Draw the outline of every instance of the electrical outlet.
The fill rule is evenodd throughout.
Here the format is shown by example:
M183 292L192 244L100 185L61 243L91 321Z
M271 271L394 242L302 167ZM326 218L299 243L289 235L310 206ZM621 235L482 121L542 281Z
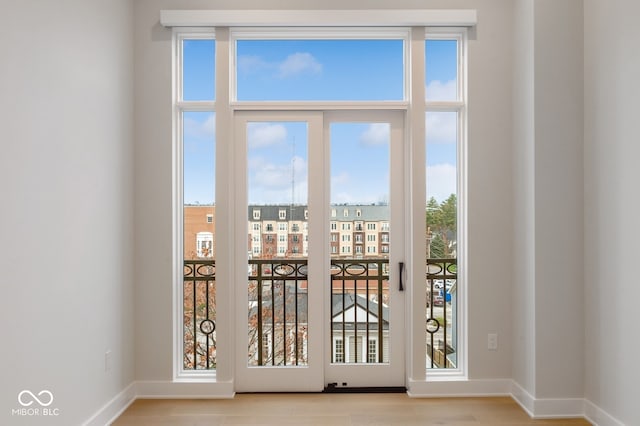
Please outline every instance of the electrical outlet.
M498 335L495 333L492 333L488 334L488 350L492 350L494 351L498 349Z
M111 350L108 350L105 352L104 363L105 372L109 372L112 368L112 354Z

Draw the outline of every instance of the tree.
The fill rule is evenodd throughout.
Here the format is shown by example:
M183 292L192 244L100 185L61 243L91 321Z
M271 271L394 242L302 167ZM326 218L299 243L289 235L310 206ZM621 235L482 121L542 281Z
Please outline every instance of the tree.
M452 256L457 232L457 198L455 194L451 194L446 200L440 203L432 196L427 203L426 209L427 243L428 248L427 252L427 256L431 258L447 258Z

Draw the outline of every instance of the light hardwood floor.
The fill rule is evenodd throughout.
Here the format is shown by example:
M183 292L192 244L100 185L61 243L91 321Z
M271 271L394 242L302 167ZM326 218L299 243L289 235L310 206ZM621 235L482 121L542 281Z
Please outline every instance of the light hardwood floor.
M533 420L511 398L410 398L405 394L398 393L386 394L237 394L233 400L136 400L113 424L117 426L136 425L202 426L207 425L403 425L492 426L559 425L575 426L591 424L582 419Z

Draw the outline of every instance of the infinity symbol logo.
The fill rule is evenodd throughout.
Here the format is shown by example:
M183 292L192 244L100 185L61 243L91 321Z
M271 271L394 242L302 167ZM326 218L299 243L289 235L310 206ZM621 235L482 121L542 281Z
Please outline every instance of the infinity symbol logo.
M53 400L53 396L51 392L47 390L43 390L39 392L37 396L32 393L32 392L28 390L24 390L19 393L18 397L18 401L22 406L27 407L33 404L34 401L41 405L41 406L46 407L52 404ZM38 398L43 396L41 395L48 395L48 403L46 397L42 399L44 399L44 401ZM27 395L31 397L30 401ZM24 401L26 397L26 402Z

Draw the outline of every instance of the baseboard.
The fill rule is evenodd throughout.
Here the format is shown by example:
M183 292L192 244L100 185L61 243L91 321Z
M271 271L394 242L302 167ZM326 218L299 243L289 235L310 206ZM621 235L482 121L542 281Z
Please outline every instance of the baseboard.
M212 382L208 383L196 382L149 381L138 381L136 384L137 398L142 399L164 398L177 399L185 398L202 399L228 399L233 398L235 394L233 382Z
M103 426L111 424L120 415L137 399L167 398L168 399L225 399L232 398L235 394L233 387L233 383L229 382L205 383L198 383L159 381L138 381L131 384L107 403L100 409L89 419L82 426Z
M573 418L583 418L585 414L583 398L569 398L547 399L536 399L517 383L514 381L512 385L511 397L534 419Z
M434 382L410 380L407 393L410 397L467 397L510 396L533 418L569 418L584 417L595 426L624 426L624 424L590 401L578 398L572 399L536 399L517 383L509 379L489 380L440 381ZM229 399L235 397L233 382L200 383L161 381L139 381L132 383L107 403L82 425L85 426L100 426L109 425L137 399L165 398L170 399Z
M510 396L512 380L508 379L496 379L492 380L459 380L437 381L421 381L409 380L407 394L411 397L471 397L494 396Z
M100 409L89 419L82 426L102 426L111 424L118 416L120 416L136 398L136 383L133 382L113 398Z
M599 407L594 404L588 400L584 400L584 409L585 413L584 417L590 422L597 426L624 426L624 424Z
M516 382L512 380L511 396L521 407L530 417L534 417L535 407L535 398L530 394Z

